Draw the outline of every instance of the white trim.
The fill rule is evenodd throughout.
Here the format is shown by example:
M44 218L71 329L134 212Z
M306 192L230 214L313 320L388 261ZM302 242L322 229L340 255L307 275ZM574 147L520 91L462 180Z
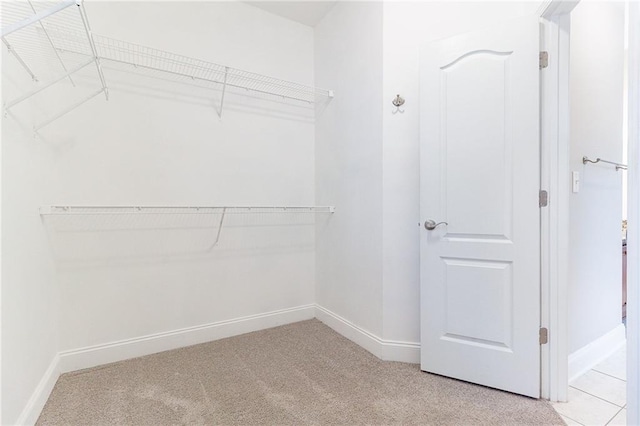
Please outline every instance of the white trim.
M569 355L569 382L571 382L580 376L585 373L620 349L626 342L626 329L623 323L601 337Z
M538 9L537 13L540 17L548 19L562 15L568 14L576 7L580 0L544 0L540 5Z
M222 321L129 339L88 347L60 352L60 372L63 373L92 367L137 357L208 342L291 323L315 318L315 304L307 305Z
M541 155L542 159L541 184L548 187L550 200L547 212L543 212L541 234L542 265L541 300L541 324L549 328L549 346L542 349L541 393L542 397L554 401L567 401L568 391L568 258L569 236L568 230L569 212L569 193L566 181L569 171L569 98L568 91L569 69L569 37L570 23L569 14L579 2L571 0L547 0L541 5L539 12L544 26L542 48L548 51L550 56L549 67L541 71Z
M568 255L568 194L567 178L570 170L567 155L569 143L569 49L570 13L578 2L570 0L545 0L540 9L541 16L557 27L557 38L545 41L545 50L557 49L557 54L552 56L547 70L557 74L557 91L542 92L552 94L542 98L542 108L557 111L557 116L544 123L557 133L557 172L550 174L551 184L558 188L557 197L550 191L550 232L554 227L558 230L556 245L549 245L549 269L550 281L542 291L550 291L549 300L550 306L543 307L543 318L546 314L551 322L549 349L549 368L547 382L549 390L549 398L553 401L566 401L568 390L569 365L567 353L568 333L567 311ZM629 337L627 359L627 418L630 424L640 424L640 331L640 251L637 244L640 239L640 225L630 219L628 229L628 289L627 324ZM628 218L640 218L640 113L640 29L636 23L640 21L640 2L630 1L629 78L629 131ZM575 359L579 351L572 355L572 377L578 369ZM543 144L553 142L543 138ZM554 258L557 263L555 270L553 264ZM543 113L543 120L548 119Z
M340 334L367 350L380 359L387 361L395 361L419 364L420 360L420 343L385 340L367 331L335 313L321 306L316 304L316 318Z
M38 418L48 399L60 375L59 364L59 355L56 354L44 374L28 401L22 412L16 421L16 425L33 425L37 422Z
M545 399L558 400L556 389L558 380L557 361L557 354L551 355L551 351L556 349L560 336L555 332L559 329L557 323L551 315L557 305L557 264L556 257L558 252L557 243L558 239L557 212L558 189L556 185L556 179L551 178L557 173L557 148L558 144L557 125L557 104L547 105L545 101L556 96L558 88L558 76L556 63L552 62L549 67L540 73L540 88L541 104L540 113L541 127L540 131L541 173L540 187L548 191L553 197L552 201L548 207L541 210L541 326L551 331L549 344L541 346L541 397ZM541 50L546 50L551 58L558 58L557 45L559 26L554 20L544 21L541 32Z
M627 324L629 336L627 350L627 420L629 425L640 424L640 252L638 243L640 239L640 224L638 220L640 215L640 44L640 2L632 0L629 4L629 35L628 68L629 87L628 98L628 162L629 166L628 179L628 212L629 224L627 238L628 273L627 278Z
M555 336L551 338L553 355L556 369L556 389L552 389L551 395L558 401L568 401L569 316L568 311L569 256L570 238L570 190L567 181L570 171L570 111L569 78L570 59L569 55L570 43L570 18L569 11L556 18L559 26L558 51L558 110L556 172L552 177L557 193L557 200L551 214L555 215L556 241L554 258L555 286L554 302L551 306L550 315L556 326ZM574 6L578 3L572 2Z

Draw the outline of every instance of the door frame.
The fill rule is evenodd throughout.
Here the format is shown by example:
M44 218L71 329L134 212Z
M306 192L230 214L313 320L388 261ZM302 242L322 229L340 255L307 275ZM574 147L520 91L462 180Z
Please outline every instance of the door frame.
M541 326L549 328L549 345L542 345L541 354L542 365L541 388L542 397L554 401L566 401L568 392L568 308L569 200L570 196L569 183L570 170L569 157L570 136L569 75L570 14L580 0L545 0L537 11L544 25L541 31L541 49L549 52L549 66L541 75L541 188L549 190L550 200L548 208L542 209L541 222L541 307ZM629 424L640 424L640 268L640 253L638 243L640 239L640 226L630 220L627 239L628 279L627 326L627 416ZM640 218L640 23L640 2L629 1L629 43L628 156L629 160L628 181L628 218Z
M539 9L541 20L541 50L547 51L551 59L547 68L541 74L540 94L541 118L541 189L546 189L550 195L549 205L541 211L541 326L550 329L548 345L541 345L541 397L553 401L566 401L568 392L568 304L569 202L570 194L566 179L569 174L570 117L569 112L569 45L570 13L579 1L550 0L543 3Z
M631 226L627 232L627 258L628 262L627 279L628 286L627 295L627 413L628 424L640 424L640 244L640 227L638 222L630 221ZM635 218L640 218L640 1L629 1L629 26L628 85L629 89L628 98L628 114L629 118L628 129L628 217Z

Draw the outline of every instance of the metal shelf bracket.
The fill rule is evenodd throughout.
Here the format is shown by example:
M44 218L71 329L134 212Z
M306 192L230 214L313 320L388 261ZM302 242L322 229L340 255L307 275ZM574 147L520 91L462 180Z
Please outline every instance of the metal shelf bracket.
M229 67L225 67L225 69L223 85L220 104L220 109L218 113L219 118L223 117L222 116L223 107L227 85L227 81L229 69Z

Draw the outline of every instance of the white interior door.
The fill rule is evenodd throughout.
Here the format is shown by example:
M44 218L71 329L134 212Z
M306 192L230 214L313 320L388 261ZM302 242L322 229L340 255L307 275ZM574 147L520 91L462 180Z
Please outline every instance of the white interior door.
M540 183L539 116L539 30L537 18L527 17L494 25L491 29L457 36L433 43L421 52L421 213L423 221L445 222L431 230L421 227L421 368L426 371L534 397L540 397L540 219L539 196Z

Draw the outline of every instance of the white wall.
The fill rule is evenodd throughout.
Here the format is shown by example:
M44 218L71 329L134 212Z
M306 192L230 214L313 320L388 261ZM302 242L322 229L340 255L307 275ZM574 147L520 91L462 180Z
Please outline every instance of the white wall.
M624 5L609 2L580 2L571 15L571 88L571 137L570 158L572 170L581 172L580 192L571 196L570 207L569 352L574 352L609 332L621 323L621 173L607 165L582 164L582 156L619 161L622 157L622 126L624 39ZM593 60L594 52L598 52L598 60Z
M419 152L420 146L419 48L433 40L489 27L494 22L534 13L539 2L389 2L384 4L384 34L383 116L384 130L382 159L383 165L383 294L384 339L417 342L420 338L419 285L419 232L424 231L417 223L426 219L420 217L419 206ZM393 114L394 107L391 102L398 93L406 99L404 114Z
M60 270L62 350L70 349L310 304L314 297L314 217L282 215L232 215L226 218L219 245L210 249L216 235L219 216L205 216L97 218L71 221L49 220L49 227ZM63 157L52 190L56 204L186 205L314 205L314 128L312 106L257 99L228 91L221 120L215 110L220 94L194 90L195 100L174 97L173 92L188 93L178 86L162 85L141 88L142 80L107 69L105 74L113 89L109 103L99 98L74 112L74 123L60 121L51 126L50 133L69 131L76 143ZM95 32L207 60L307 84L313 84L313 30L240 3L117 2L88 4L87 9Z
M221 120L215 113L221 93L136 76L127 69L116 71L104 65L112 99L97 97L43 129L35 140L28 128L78 96L99 86L92 66L78 74L76 90L65 81L37 96L37 107L19 105L3 123L2 254L3 424L15 421L55 353L312 304L314 300L315 258L315 219L313 215L265 214L227 216L218 246L210 248L215 239L219 215L46 217L42 223L37 209L43 205L314 205L314 109L310 105L228 91ZM238 2L87 2L86 7L94 32L301 83L313 84L313 29ZM8 100L33 88L31 82L9 80L3 98ZM8 129L15 123L25 126L26 131Z
M317 261L316 292L318 303L356 325L384 340L418 342L420 325L419 298L419 209L419 51L421 46L436 39L487 27L493 22L535 13L538 2L461 3L457 2L390 2L384 3L346 2L337 4L315 29L316 45L316 85L336 89L336 97L327 108L319 113L316 125L316 204L336 204L338 210L329 224L319 223L316 238ZM392 99L399 93L407 100L404 114L393 114Z
M316 238L316 300L318 304L378 337L382 334L382 65L382 2L338 2L315 28L315 66L316 86L334 88L336 95L328 107L318 113L316 124L316 203L335 205L337 210L330 221L318 223Z
M27 132L23 131L17 122L11 119L2 119L2 189L2 251L1 255L2 271L2 298L0 328L2 339L2 393L0 422L7 425L14 424L23 411L30 397L57 354L58 327L58 298L55 271L37 207L47 199L48 184L46 176L52 172L55 160L50 148L36 140ZM20 86L29 87L31 81L19 64L2 49L2 94L4 99L12 99L22 94L17 90Z
M13 119L4 120L2 157L3 255L3 421L16 418L57 350L69 350L318 302L318 304L384 340L419 342L419 220L419 119L419 48L429 41L490 26L494 22L533 13L538 3L494 2L338 2L314 30L240 3L89 2L86 6L95 32L216 62L335 90L336 98L316 111L308 106L268 100L231 92L227 97L222 120L216 114L220 93L194 89L106 69L112 100L96 98L44 129L39 139L9 128ZM333 217L291 217L259 215L228 217L218 246L210 250L219 217L147 216L47 218L43 227L36 208L49 204L198 205L235 204L336 205ZM586 197L594 184L609 185L606 181L588 179L598 168L585 169L581 199ZM404 114L392 114L391 101L399 93L407 100ZM61 103L69 88L42 97L43 105ZM40 108L22 107L20 121L27 124ZM593 100L614 104L585 90L584 114ZM78 78L82 85L97 85L92 69ZM615 253L619 256L619 216L615 217ZM13 80L3 86L25 89L31 83ZM597 231L591 226L580 238L592 238ZM590 155L606 157L613 153L599 151ZM606 180L617 174L606 168Z

